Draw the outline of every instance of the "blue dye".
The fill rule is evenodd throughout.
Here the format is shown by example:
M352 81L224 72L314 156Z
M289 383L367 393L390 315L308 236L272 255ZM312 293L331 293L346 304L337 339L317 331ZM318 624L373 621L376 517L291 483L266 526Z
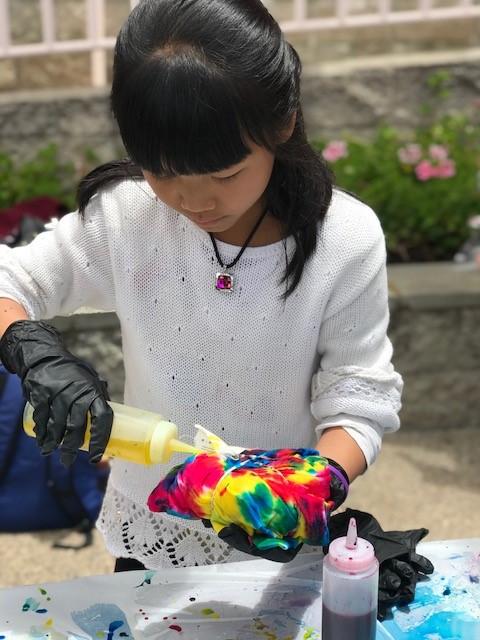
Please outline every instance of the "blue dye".
M38 608L40 603L33 598L32 599L31 597L26 599L22 607L22 611L24 612L31 611L37 611Z
M408 607L414 608L426 606L431 605L438 603L439 599L439 594L434 594L431 589L426 587L422 588L418 587L415 595L415 599L413 603Z
M144 579L143 580L140 584L135 587L137 588L142 587L146 584L147 585L151 585L151 583L152 579L155 574L155 571L151 570L147 570L145 573Z
M424 640L429 637L433 638L453 640L472 640L480 638L480 621L465 613L450 611L440 611L429 616L422 623L403 632L399 628L394 619L385 621L382 625L398 640ZM429 587L417 588L415 600L409 607L410 610L426 607L430 605L438 605L442 598L438 594L434 594ZM452 594L451 586L446 586L443 592L444 597Z
M470 582L473 583L478 584L479 582L479 577L478 575L472 576L474 575L470 575L469 578Z
M98 635L107 633L104 640L113 640L121 634L115 632L121 628L121 632L122 637L128 637L133 638L124 612L115 604L99 603L83 610L71 612L71 616L74 621L90 638L101 637Z
M480 624L478 620L470 619L463 619L457 614L450 612L440 612L431 616L423 623L408 633L408 640L423 640L430 635L435 636L436 633L440 638L448 638L448 640L461 640L477 638L480 631Z
M108 631L107 640L112 640L115 632L118 628L122 627L124 623L120 620L114 620L116 621L112 621L109 625Z

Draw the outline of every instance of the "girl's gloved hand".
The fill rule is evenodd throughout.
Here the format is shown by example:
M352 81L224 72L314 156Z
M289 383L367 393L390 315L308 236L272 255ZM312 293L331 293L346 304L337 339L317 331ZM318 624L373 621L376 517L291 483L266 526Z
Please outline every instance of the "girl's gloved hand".
M91 432L89 456L91 462L98 462L102 456L110 436L113 418L113 412L107 403L108 397L106 383L100 380L97 373L90 364L79 359L66 349L58 332L46 323L38 321L20 320L10 325L0 341L0 358L8 370L21 376L24 395L34 408L35 433L43 454L47 455L60 445L62 462L67 466L72 464L85 437L87 414L91 415Z
M190 458L183 464L171 470L150 495L148 505L151 511L163 511L185 518L200 518L227 543L243 552L285 563L295 557L304 542L314 545L324 545L328 540L328 521L330 513L344 501L348 491L348 479L341 466L322 457L313 449L282 449L270 451L246 450L234 458L217 453L204 453Z

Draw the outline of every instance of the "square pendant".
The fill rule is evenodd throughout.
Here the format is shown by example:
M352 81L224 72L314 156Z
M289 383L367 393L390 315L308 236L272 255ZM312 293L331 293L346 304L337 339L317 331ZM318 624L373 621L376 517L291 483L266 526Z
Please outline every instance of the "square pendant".
M218 272L220 273L216 273L215 286L216 290L224 291L233 292L233 278L229 273L224 273Z

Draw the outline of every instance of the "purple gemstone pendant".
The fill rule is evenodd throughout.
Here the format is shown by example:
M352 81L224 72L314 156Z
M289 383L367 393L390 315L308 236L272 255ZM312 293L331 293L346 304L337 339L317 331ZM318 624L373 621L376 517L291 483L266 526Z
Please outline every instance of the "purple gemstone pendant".
M233 276L227 273L220 272L216 274L215 283L215 287L217 290L224 291L233 292Z

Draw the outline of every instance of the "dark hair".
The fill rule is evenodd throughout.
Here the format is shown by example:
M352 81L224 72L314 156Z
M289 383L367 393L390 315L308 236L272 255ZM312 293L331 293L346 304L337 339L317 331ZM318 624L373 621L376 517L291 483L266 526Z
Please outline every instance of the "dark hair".
M267 205L273 216L282 221L286 231L295 241L295 251L287 261L283 282L287 282L286 297L294 290L300 280L304 266L316 248L318 224L326 214L332 196L332 176L325 163L307 142L300 102L301 62L294 48L285 40L277 23L259 0L143 0L132 12L121 29L115 46L111 104L129 159L101 165L81 181L78 191L79 210L82 215L89 200L101 187L118 179L142 177L141 167L155 175L180 175L212 173L241 162L249 154L248 139L271 150L275 156L274 169L266 191ZM296 113L294 132L287 142L281 142L280 134L286 130Z

